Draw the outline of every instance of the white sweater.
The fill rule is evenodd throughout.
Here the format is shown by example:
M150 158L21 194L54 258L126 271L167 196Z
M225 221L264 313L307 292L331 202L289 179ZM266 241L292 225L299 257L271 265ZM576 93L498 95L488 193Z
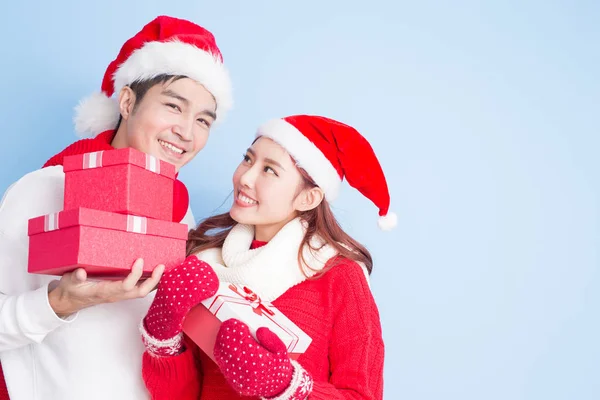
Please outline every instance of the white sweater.
M50 307L48 301L48 284L58 277L27 274L28 244L27 219L63 210L64 175L61 165L38 170L26 175L7 190L0 206L0 357L11 400L43 400L54 399L67 400L122 399L132 400L149 398L141 376L141 362L144 349L138 331L139 322L148 310L154 293L145 298L101 305L85 309L65 320L58 318ZM193 217L189 209L184 222L193 225Z

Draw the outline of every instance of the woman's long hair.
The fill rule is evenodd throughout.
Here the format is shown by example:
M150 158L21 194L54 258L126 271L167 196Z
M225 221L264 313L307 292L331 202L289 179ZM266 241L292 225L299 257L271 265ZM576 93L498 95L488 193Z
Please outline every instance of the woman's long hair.
M324 273L337 264L341 258L349 259L364 264L370 274L373 266L372 257L365 247L347 234L341 227L332 212L329 203L325 199L314 209L299 213L299 217L306 222L307 232L301 244L298 256L299 266L305 274L305 270L301 266L306 264L302 252L303 246L310 246L311 250L317 251L321 248L315 248L310 245L312 237L318 237L324 243L333 247L338 252L338 256L328 262L326 266L317 276ZM196 229L189 231L187 246L187 254L191 255L207 249L222 247L228 234L236 223L228 212L205 219ZM317 186L304 169L297 167L303 178L307 188Z

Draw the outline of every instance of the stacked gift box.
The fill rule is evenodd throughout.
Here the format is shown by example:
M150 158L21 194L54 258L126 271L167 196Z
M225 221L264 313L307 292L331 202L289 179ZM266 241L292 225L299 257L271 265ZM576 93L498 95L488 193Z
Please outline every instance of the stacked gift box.
M173 189L175 177L175 166L131 148L124 148L65 157L63 166L65 175L64 211L31 219L28 226L29 240L29 258L28 271L32 273L60 275L80 267L85 268L89 276L124 277L129 273L136 258L144 258L144 274L148 276L157 264L164 264L168 270L182 261L185 257L187 225L172 222L173 208Z

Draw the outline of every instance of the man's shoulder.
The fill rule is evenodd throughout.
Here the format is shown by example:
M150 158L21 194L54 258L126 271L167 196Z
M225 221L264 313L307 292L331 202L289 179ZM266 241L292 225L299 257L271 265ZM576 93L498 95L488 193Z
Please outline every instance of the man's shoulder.
M0 206L0 230L11 222L17 220L20 224L30 218L62 210L64 199L64 175L62 166L55 166L40 169L27 174L11 185L4 194Z
M64 176L63 169L62 165L56 165L42 168L35 170L24 175L10 186L9 189L13 187L27 182L48 179L55 179L59 176L64 181Z
M0 293L13 294L36 289L44 284L49 278L41 275L32 275L27 273L28 233L28 220L35 217L48 214L62 210L64 199L64 174L61 166L39 169L27 174L10 186L3 196L0 208Z

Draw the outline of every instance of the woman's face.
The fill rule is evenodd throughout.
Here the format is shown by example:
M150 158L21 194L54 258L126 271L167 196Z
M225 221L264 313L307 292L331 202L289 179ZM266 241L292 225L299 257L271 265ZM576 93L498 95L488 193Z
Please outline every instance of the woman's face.
M230 212L231 217L237 222L242 224L255 225L255 238L259 240L268 241L286 224L297 216L299 211L303 209L305 201L304 196L298 196L306 186L304 179L287 151L278 144L270 139L261 137L247 150L242 161L236 170L233 176L234 202Z

